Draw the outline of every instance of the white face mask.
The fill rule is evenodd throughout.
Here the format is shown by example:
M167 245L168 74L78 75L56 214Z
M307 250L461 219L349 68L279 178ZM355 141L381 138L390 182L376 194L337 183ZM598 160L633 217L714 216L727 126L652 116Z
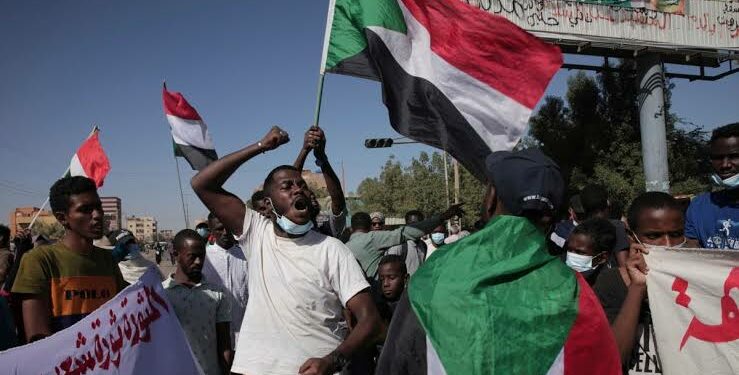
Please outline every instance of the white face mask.
M578 254L571 252L567 252L566 257L566 265L578 272L582 273L594 269L592 262L595 257L594 256L590 256Z
M431 239L433 243L437 245L441 245L443 242L445 238L445 234L436 232L431 234Z
M739 173L733 176L726 179L722 179L715 173L711 175L712 182L717 186L726 188L731 189L739 187Z
M687 237L684 237L682 242L678 244L670 246L661 246L655 245L645 244L641 242L636 234L633 231L631 232L633 236L639 244L647 248L683 248L687 241Z

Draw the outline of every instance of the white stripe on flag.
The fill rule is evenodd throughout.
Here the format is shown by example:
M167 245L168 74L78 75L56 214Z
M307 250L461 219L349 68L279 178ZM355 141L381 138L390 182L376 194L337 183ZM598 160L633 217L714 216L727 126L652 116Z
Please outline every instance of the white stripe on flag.
M75 154L72 159L70 163L70 176L78 176L89 177L83 167L77 154Z
M204 122L196 120L188 120L175 116L167 114L167 119L171 127L173 140L177 144L194 146L203 149L215 149L212 139Z
M564 347L563 347L556 358L554 362L548 371L546 375L563 375L564 373Z
M414 18L401 1L397 2L404 13L407 29L407 34L402 33L375 26L368 27L384 41L394 58L409 75L425 79L432 83L451 101L481 138L493 151L512 149L525 132L532 110L501 93L450 64L431 50L429 31Z
M445 370L428 336L426 336L426 345L427 371L427 375L446 375Z

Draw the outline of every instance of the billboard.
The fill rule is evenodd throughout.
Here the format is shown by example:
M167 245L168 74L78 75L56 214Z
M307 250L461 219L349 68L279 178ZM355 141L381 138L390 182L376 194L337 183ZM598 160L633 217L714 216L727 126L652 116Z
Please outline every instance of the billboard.
M540 37L557 42L576 42L608 43L615 48L654 47L683 50L718 50L739 52L739 0L694 0L689 2L682 0L646 0L642 1L594 0L566 1L560 0L461 0L486 11L502 16Z

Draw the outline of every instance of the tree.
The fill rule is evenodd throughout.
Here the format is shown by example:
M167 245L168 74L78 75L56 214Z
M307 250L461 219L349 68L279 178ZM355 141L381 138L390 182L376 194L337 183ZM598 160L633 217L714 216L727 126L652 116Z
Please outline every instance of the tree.
M383 167L379 176L374 178L367 178L361 182L358 188L358 194L362 203L361 209L368 212L375 211L381 211L387 216L401 217L408 211L415 209L421 210L426 216L444 211L447 207L446 186L444 171L444 159L442 154L435 152L431 155L422 151L417 158L413 158L408 166L404 166L391 157ZM480 207L484 191L483 184L476 180L474 176L460 165L460 199L465 204L466 214L462 221L464 226L471 226L479 217ZM454 188L450 168L450 189ZM450 202L454 194L450 191Z
M595 76L580 72L568 80L568 89L564 98L548 96L539 110L530 120L530 138L525 144L539 147L559 164L568 183L569 194L573 194L589 183L599 183L606 187L615 203L625 206L637 195L644 191L644 182L637 98L638 90L636 73L628 62L622 62L616 67L604 66L604 70ZM689 194L706 190L707 173L710 171L706 141L706 133L700 128L681 119L670 110L670 97L672 86L668 83L665 89L665 115L668 146L668 160L673 194Z
M63 236L65 231L62 225L58 222L48 223L37 221L32 228L32 233L35 235L42 235L48 239L53 240L58 240Z

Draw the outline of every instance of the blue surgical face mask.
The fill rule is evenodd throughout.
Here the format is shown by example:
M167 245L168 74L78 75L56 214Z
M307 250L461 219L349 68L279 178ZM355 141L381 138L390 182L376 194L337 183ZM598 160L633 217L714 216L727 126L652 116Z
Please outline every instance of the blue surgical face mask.
M196 230L199 235L204 238L207 238L209 234L209 230L207 228L201 227Z
M712 182L717 186L726 188L731 189L739 187L739 173L733 176L726 179L721 179L720 176L715 173L711 175Z
M272 211L275 216L277 225L279 225L282 230L289 234L299 236L305 234L313 228L313 222L309 220L309 221L304 224L299 224L295 223L283 215L279 215L276 211L272 202L268 197Z
M433 243L437 245L441 245L443 242L445 238L445 234L443 233L436 232L431 234L431 239Z

